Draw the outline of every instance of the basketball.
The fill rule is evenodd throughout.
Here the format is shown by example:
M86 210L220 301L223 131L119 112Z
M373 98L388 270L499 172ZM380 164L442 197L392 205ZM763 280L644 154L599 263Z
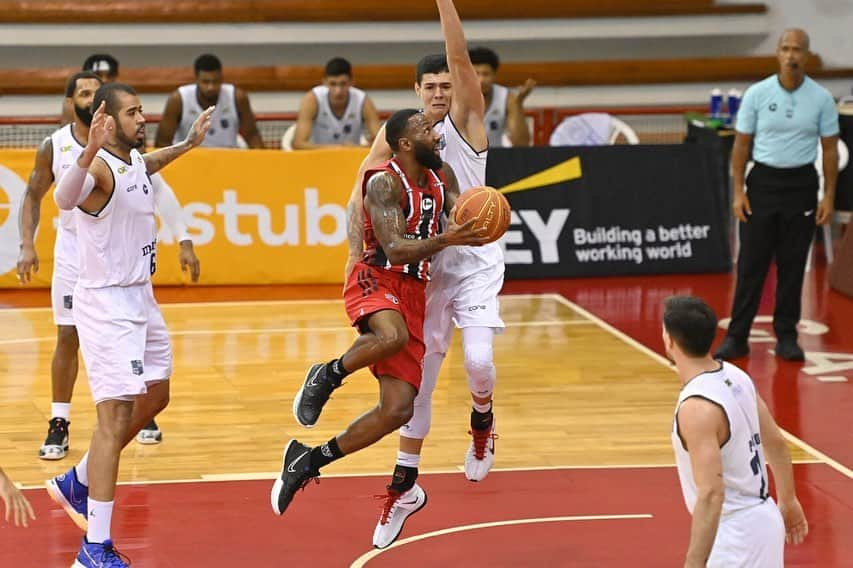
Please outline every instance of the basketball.
M457 224L462 224L471 219L477 219L474 229L485 228L490 242L494 242L506 232L509 226L511 208L505 196L495 189L487 186L471 188L461 194L456 203L454 219Z

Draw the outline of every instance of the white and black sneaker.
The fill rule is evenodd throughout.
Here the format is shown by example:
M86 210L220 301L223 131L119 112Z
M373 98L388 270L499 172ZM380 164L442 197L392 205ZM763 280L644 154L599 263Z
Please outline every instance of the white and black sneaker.
M154 419L153 419L137 433L136 440L137 443L145 445L154 445L162 443L162 433L159 428Z
M427 503L427 494L416 482L412 488L402 493L388 487L386 495L378 495L377 499L384 499L382 510L373 535L373 544L375 548L383 549L391 545L399 536L407 519L422 509Z
M282 515L289 505L297 491L304 488L311 480L320 476L320 471L311 468L310 458L311 448L292 438L284 449L280 478L276 479L271 489L270 499L273 511L278 515Z
M70 422L63 418L59 417L54 417L49 422L49 429L45 440L39 451L39 458L45 460L60 460L66 456L69 448L69 428Z
M295 396L293 404L293 413L297 422L304 427L311 428L316 425L323 408L333 391L341 386L340 384L335 385L329 376L327 364L319 363L311 366L306 375L302 386Z

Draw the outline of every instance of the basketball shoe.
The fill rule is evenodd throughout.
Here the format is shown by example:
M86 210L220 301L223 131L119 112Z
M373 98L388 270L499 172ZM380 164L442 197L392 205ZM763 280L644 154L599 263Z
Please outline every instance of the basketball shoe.
M288 442L283 454L281 475L274 483L271 489L270 499L273 510L277 515L282 515L289 505L297 491L304 488L311 480L320 476L320 472L311 468L310 459L311 448L293 439Z
M145 445L155 445L162 442L162 433L159 428L154 419L153 419L137 433L136 442Z
M304 427L311 428L317 423L323 408L333 391L341 386L340 384L335 385L328 375L327 364L319 363L311 366L308 371L303 384L295 396L293 404L293 413L297 422Z
M74 466L69 471L46 481L45 485L48 493L52 500L62 507L74 523L85 532L88 528L87 510L88 492L88 487L79 482Z
M111 540L108 540L102 543L89 543L84 536L82 544L72 568L123 568L131 566L128 558L120 553L115 549Z
M495 446L496 435L494 418L491 412L486 414L490 419L483 421L483 415L472 411L471 420L471 429L469 433L472 437L472 441L466 453L464 467L466 478L471 481L481 481L487 476L494 462Z
M421 510L427 504L427 493L416 483L411 489L402 493L388 487L386 495L376 496L385 500L382 509L379 520L375 528L373 539L374 548L385 548L391 545L399 536L407 518Z
M54 417L49 422L49 427L47 436L39 452L39 458L45 460L59 460L65 457L69 448L69 426L70 422L63 418L59 417Z

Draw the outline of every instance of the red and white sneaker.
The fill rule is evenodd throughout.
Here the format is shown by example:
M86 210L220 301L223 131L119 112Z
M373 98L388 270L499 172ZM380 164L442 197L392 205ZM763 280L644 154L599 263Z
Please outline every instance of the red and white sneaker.
M386 495L376 495L377 499L384 499L382 510L373 535L373 546L380 549L390 546L399 536L407 518L420 510L426 505L427 499L426 492L416 483L411 489L402 493L389 488Z
M468 449L465 457L464 468L466 478L471 481L481 481L487 476L494 462L495 446L495 440L498 436L495 432L495 422L493 417L492 423L490 429L484 430L470 429L469 433L472 437L472 441Z

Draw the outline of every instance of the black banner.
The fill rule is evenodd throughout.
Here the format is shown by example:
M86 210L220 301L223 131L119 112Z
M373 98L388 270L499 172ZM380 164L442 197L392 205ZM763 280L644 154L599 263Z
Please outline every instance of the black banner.
M508 278L538 278L671 273L725 272L732 268L727 234L728 196L724 195L712 152L700 145L684 145L495 149L490 151L487 169L487 184L497 188L506 188L506 195L513 209L512 223L503 241L506 253L506 273Z

